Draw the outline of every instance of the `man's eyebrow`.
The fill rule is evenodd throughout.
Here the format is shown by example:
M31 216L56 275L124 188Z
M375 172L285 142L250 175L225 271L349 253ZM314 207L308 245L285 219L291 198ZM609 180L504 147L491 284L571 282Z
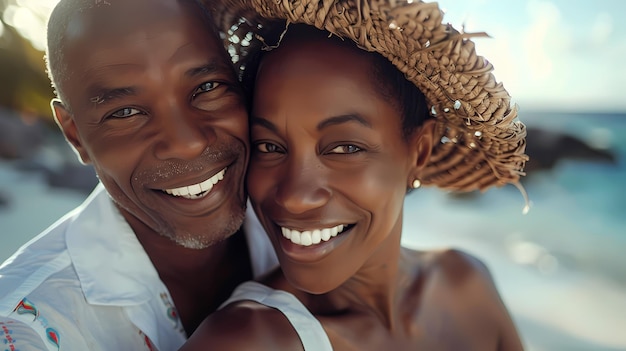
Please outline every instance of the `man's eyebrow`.
M335 125L351 122L356 122L366 127L370 128L372 127L371 123L361 116L357 114L346 114L342 115L330 117L320 122L317 126L318 131L330 126Z
M88 103L96 106L106 104L117 99L136 95L136 88L132 87L124 87L112 88L101 86L96 86L88 89L89 95L90 97Z

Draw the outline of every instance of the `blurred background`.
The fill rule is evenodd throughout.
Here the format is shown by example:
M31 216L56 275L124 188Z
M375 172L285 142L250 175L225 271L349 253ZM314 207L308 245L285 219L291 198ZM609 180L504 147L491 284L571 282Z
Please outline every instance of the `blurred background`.
M445 20L467 32L486 32L492 37L476 39L477 50L494 64L496 77L503 82L520 108L519 118L528 126L528 153L531 158L523 184L531 199L531 211L524 215L522 194L513 186L460 196L431 189L420 189L407 197L404 241L407 246L418 248L457 247L473 253L487 263L505 302L512 313L528 350L626 350L626 189L626 95L622 86L626 78L626 20L626 2L619 0L578 1L564 0L441 0L439 5L446 10ZM0 262L8 258L15 250L83 201L97 181L91 168L80 165L53 123L48 103L53 93L46 75L42 51L45 46L45 23L55 0L0 0Z

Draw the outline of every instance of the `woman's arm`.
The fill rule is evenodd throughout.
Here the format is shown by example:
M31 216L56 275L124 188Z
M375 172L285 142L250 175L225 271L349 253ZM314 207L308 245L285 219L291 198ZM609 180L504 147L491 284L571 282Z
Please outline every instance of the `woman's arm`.
M484 309L489 313L498 332L498 342L497 351L520 351L524 350L519 334L510 314L503 301L498 291L492 276L487 266L479 259L468 254L464 254L468 262L476 273L473 276L475 280L475 289L481 290L477 295L483 297L480 302Z
M456 323L455 327L465 335L467 341L483 350L506 351L523 351L523 346L513 321L497 289L489 269L481 260L465 252L457 250L432 251L427 260L426 271L430 276L432 294L430 303L446 311ZM456 334L447 329L443 334L449 333Z
M299 337L287 318L278 310L250 301L243 301L234 303L208 316L190 337L180 350L181 351L220 350L303 350Z

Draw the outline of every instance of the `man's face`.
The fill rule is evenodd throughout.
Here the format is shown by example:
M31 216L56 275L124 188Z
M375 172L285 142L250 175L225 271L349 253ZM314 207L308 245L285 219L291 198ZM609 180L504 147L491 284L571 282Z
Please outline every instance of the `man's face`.
M74 145L84 162L93 164L100 179L137 235L149 235L155 231L187 247L200 248L227 237L239 228L245 211L244 174L247 163L248 145L247 115L236 79L221 44L196 14L198 9L175 1L125 0L89 9L70 21L66 34L65 53L67 76L59 82L59 88L67 99L65 107L55 103L55 113L68 140Z

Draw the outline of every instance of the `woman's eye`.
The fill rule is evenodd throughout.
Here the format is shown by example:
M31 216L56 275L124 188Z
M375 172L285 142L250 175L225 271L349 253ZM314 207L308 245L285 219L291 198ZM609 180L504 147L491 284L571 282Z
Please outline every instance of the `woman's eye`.
M349 154L356 153L361 151L363 150L359 147L354 145L346 144L348 145L340 145L332 149L329 153L338 154Z
M196 90L194 93L194 97L205 92L207 92L213 90L219 86L220 86L220 83L212 81L202 83Z
M135 108L123 108L111 114L110 116L116 118L126 118L142 113L141 111Z
M279 147L276 145L271 143L265 142L261 142L256 144L256 147L259 152L264 153L270 153L281 152Z

